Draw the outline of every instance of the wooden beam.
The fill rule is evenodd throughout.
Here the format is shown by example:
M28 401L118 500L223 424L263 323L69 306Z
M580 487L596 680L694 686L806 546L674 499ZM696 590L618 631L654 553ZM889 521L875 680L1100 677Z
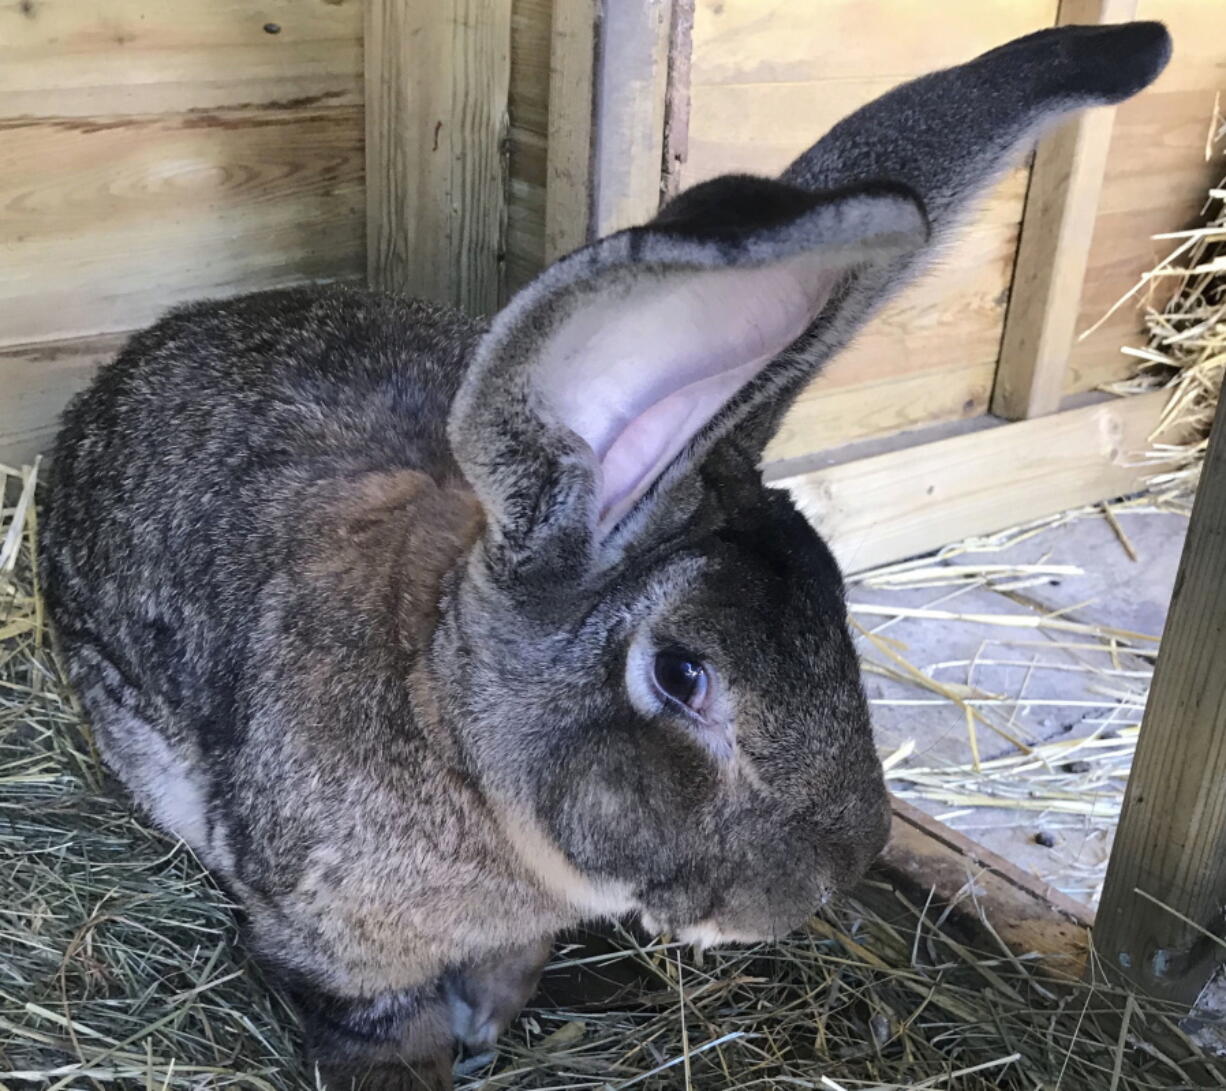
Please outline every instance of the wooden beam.
M661 199L667 201L682 189L682 174L688 158L689 124L691 97L693 38L693 27L695 15L695 0L673 0L671 18L662 156Z
M498 308L503 274L507 195L506 135L510 68L511 0L368 0L366 19L366 156L368 281L376 287L456 305L478 315Z
M1043 140L1036 151L1028 189L991 407L997 416L1017 420L1049 414L1059 410L1076 325L1114 121L1114 109L1100 108L1082 114ZM1129 20L1135 13L1137 0L1060 0L1057 24L1111 23Z
M824 535L845 571L855 572L924 552L967 536L991 532L1075 507L1137 491L1144 477L1158 469L1152 464L1141 465L1136 455L1144 449L1168 395L1162 391L1104 402L1032 421L1008 424L777 479L766 478L774 486L788 489L794 501Z
M1094 944L1103 961L1149 992L1192 1003L1226 952L1226 578L1226 415L1218 415L1194 507L1104 887Z
M590 241L593 224L593 145L597 63L601 25L601 0L554 0L552 15L545 209L545 259L548 263Z
M667 100L673 0L640 0L634 3L605 3L597 81L594 145L594 206L592 230L597 237L649 220L660 206Z
M967 943L985 950L996 950L1001 941L1016 956L1038 955L1043 958L1047 971L1079 981L1087 965L1094 911L901 799L892 798L893 819L889 843L866 880L855 892L856 898L888 917L894 908L889 900L898 893L918 907L929 902L933 919L944 917L942 928ZM883 898L877 887L883 882L889 889L889 897Z

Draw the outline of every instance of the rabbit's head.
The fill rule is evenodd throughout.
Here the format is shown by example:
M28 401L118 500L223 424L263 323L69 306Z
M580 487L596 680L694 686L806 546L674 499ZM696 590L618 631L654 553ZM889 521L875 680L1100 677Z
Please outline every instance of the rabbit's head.
M765 444L795 394L947 234L961 213L1043 128L1077 108L1116 102L1148 84L1165 65L1170 43L1160 24L1039 31L963 65L901 86L838 125L776 180L739 176L714 179L674 199L653 222L600 240L556 262L499 314L476 351L448 427L457 458L485 511L484 533L449 593L432 663L470 773L499 808L527 860L582 908L641 912L648 922L699 939L775 936L798 923L831 892L857 878L883 844L888 824L886 796L845 616L840 575L828 550L782 494L763 488L755 468Z

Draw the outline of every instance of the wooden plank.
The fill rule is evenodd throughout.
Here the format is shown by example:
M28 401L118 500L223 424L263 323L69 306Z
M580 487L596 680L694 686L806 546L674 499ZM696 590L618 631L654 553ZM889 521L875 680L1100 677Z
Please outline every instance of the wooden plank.
M935 23L921 8L884 0L830 0L817 6L782 0L698 0L694 21L688 156L681 175L686 186L727 171L774 175L837 122L906 79L964 60L1005 40L1051 24L1057 0L958 2ZM999 350L1028 173L1020 168L1007 174L977 208L953 248L941 255L934 268L891 303L802 395L768 451L768 459L794 459L850 441L984 411Z
M1093 911L960 833L939 822L905 801L892 797L893 820L889 842L867 878L854 894L889 919L898 907L890 903L900 894L915 907L927 905L932 919L942 918L942 930L979 949L996 951L1002 941L1014 956L1040 956L1047 972L1079 981L1088 963Z
M1138 465L1137 454L1143 450L1168 395L1158 391L989 429L771 481L772 486L788 489L797 505L824 535L845 571L853 572L912 556L966 536L992 532L1071 508L1131 493L1155 467Z
M681 191L683 174L688 157L689 121L691 102L691 71L693 48L693 26L696 0L673 0L671 18L668 69L664 123L661 194L663 200L669 200Z
M664 139L664 123L668 93L669 50L673 0L641 0L637 3L604 4L600 54L597 65L594 170L595 184L592 232L598 237L649 220L660 206Z
M824 387L820 377L795 402L765 451L766 467L781 461L805 459L821 452L833 452L845 444L921 428L934 423L960 420L986 413L994 375L994 363L990 358L977 363L956 365L947 369L926 369L914 375L887 377L870 382L851 382L831 388Z
M993 412L1007 419L1018 420L1056 412L1063 397L1067 364L1074 340L1082 286L1088 261L1113 126L1114 110L1106 108L1085 112L1044 139L1037 148L1031 174L992 403ZM1060 0L1058 24L1113 23L1126 21L1135 14L1136 0Z
M1226 173L1226 148L1205 161L1204 142L1215 96L1215 91L1156 93L1147 92L1117 109L1111 154L1099 206L1077 322L1078 331L1089 331L1141 276L1169 253L1174 243L1151 238L1156 233L1181 229L1201 223L1206 191ZM1148 300L1158 307L1163 304L1166 285L1158 284L1152 295L1148 290L1126 305L1102 327L1074 342L1065 390L1073 393L1134 372L1136 363L1118 352L1120 345L1144 343L1144 329L1140 305Z
M359 275L362 258L362 112L353 106L314 111L251 111L0 122L5 158L0 182L0 344L62 339L141 327L171 304L205 296L230 294L302 281Z
M594 185L594 117L601 4L599 0L558 0L554 8L550 54L549 121L545 207L545 261L551 261L583 245L592 238Z
M99 365L114 355L128 335L121 334L18 346L0 350L0 462L17 467L48 451L58 427L59 416L68 400L88 383Z
M858 439L985 412L991 393L1016 239L1016 224L979 222L965 232L935 269L919 279L883 310L845 350L830 360L819 375L800 396L766 452L769 460L800 457ZM1021 187L1013 190L1020 207Z
M362 42L361 4L354 3L303 3L298 0L178 0L171 4L150 0L108 0L104 3L30 1L0 6L0 117L105 116L246 107L345 105L361 102Z
M725 172L776 175L826 131L855 110L890 90L898 81L892 78L867 75L838 81L817 80L798 83L736 84L693 84L691 91L687 157L681 181L687 187ZM1021 168L985 196L976 209L975 222L1020 222L1028 173Z
M691 82L690 150L682 181L686 185L729 171L775 174L843 117L907 79L966 60L980 52L1053 22L1057 0L957 0L942 7L942 19L934 20L922 6L897 4L897 0L825 0L820 4L798 4L790 0L699 0L694 19Z
M372 286L459 306L475 314L494 311L501 301L507 206L507 166L505 150L510 73L510 0L368 0L366 26L366 159L368 280Z
M1226 561L1226 415L1218 415L1198 489L1104 887L1094 945L1104 962L1147 991L1191 1004L1220 962L1226 934L1226 701L1226 582L1222 577Z

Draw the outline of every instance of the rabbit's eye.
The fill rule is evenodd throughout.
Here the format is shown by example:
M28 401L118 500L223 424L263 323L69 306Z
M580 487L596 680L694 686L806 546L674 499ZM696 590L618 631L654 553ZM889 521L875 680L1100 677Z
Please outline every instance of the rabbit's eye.
M707 669L697 658L681 650L665 650L657 653L654 662L654 684L664 696L688 707L695 712L701 713L706 703L710 687Z

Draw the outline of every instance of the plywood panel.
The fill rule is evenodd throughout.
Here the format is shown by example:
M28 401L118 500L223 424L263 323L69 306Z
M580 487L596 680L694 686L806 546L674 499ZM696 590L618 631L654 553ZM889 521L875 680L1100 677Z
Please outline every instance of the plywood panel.
M202 296L228 294L307 279L352 276L361 272L363 253L363 208L361 109L343 107L318 111L242 111L1 123L5 167L0 177L0 313L0 343L14 344L130 329L145 324L170 304Z
M1209 161L1204 154L1217 93L1226 98L1226 5L1198 0L1140 0L1137 17L1162 19L1171 31L1175 49L1169 66L1150 89L1118 107L1077 324L1078 331L1088 330L1149 269L1170 251L1172 243L1151 240L1152 234L1191 226L1199 220L1207 188L1226 174L1226 157L1220 144ZM1120 345L1143 343L1144 334L1140 311L1130 304L1099 330L1074 344L1065 391L1083 391L1132 373L1136 363L1118 352Z
M146 0L27 0L0 6L0 116L91 116L175 112L198 108L265 107L295 99L300 106L339 105L361 101L362 45L362 0Z

